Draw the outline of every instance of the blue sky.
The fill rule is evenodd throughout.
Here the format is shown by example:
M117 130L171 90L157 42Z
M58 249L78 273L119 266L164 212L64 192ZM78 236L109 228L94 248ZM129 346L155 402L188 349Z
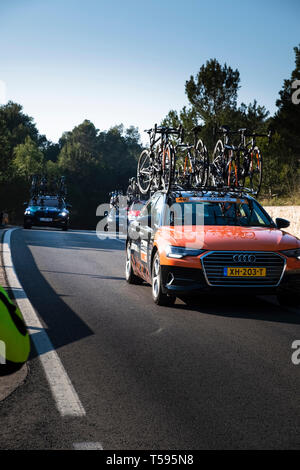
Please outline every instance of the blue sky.
M163 118L171 108L178 110L188 103L184 90L185 81L201 67L211 57L240 70L241 86L238 99L247 103L256 99L274 114L276 100L284 79L288 78L294 66L294 56L293 47L300 43L300 0L184 0L84 0L0 0L0 94L0 98L3 93L3 81L6 88L6 98L21 103L25 112L33 116L40 132L56 142L64 131L70 130L85 119L89 119L101 130L123 122L125 126L136 125L142 131Z

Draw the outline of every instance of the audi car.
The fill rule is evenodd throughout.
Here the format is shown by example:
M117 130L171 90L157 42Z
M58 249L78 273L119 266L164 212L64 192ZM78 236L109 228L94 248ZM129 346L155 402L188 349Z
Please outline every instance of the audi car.
M151 284L153 300L157 305L172 305L177 297L188 297L193 294L209 293L214 295L218 293L227 294L276 295L281 305L299 306L300 278L300 239L282 230L290 226L287 220L278 218L274 221L257 201L247 193L238 194L234 191L225 192L211 191L173 191L168 194L156 192L146 204L137 218L129 226L126 244L126 281L131 284L139 284L144 281Z
M69 224L69 211L70 205L65 203L64 199L53 196L43 196L34 198L28 203L30 204L25 203L26 207L24 214L24 228L29 229L33 226L44 226L60 228L65 231L68 230Z

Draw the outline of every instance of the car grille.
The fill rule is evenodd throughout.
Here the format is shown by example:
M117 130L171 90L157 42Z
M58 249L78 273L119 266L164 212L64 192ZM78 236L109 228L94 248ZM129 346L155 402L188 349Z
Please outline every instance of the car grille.
M215 251L209 253L201 258L202 265L208 284L214 286L251 286L255 287L262 286L277 286L280 282L285 266L285 259L278 254L271 252L255 252L243 251L239 252L219 251ZM240 267L242 266L253 267L266 267L266 277L230 277L224 276L224 267ZM245 255L255 255L255 262L233 262L233 255Z
M40 218L40 217L44 218L42 217L50 218L57 217L59 212L57 211L36 211L36 216Z

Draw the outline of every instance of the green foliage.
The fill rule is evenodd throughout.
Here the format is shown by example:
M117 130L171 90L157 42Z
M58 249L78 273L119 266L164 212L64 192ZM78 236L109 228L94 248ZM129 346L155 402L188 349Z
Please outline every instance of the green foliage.
M196 77L191 76L185 85L185 91L190 102L195 109L199 117L205 122L212 119L219 120L225 109L235 109L237 101L237 93L239 88L240 76L238 69L234 70L226 65L222 66L216 59L211 59L202 65Z
M95 215L97 206L103 202L107 202L107 193L116 188L126 190L129 177L135 176L137 160L141 151L140 138L137 128L132 126L125 130L122 125L115 126L106 132L100 132L90 121L86 120L69 132L65 132L57 144L50 142L43 136L39 134L32 119L22 112L22 107L15 103L10 102L4 106L0 106L0 192L1 208L7 208L12 219L20 222L22 217L24 200L28 200L32 174L40 174L47 175L48 180L55 180L62 175L67 177L68 197L74 208L72 220L77 226L94 228L97 222Z
M212 59L202 65L196 77L191 76L185 85L185 90L191 106L187 109L185 106L179 113L175 110L170 111L162 123L177 126L181 123L187 131L186 140L192 145L194 136L191 130L196 125L202 124L201 138L204 140L209 151L212 152L217 138L216 131L223 123L232 128L239 128L244 127L262 132L266 130L266 119L269 113L263 106L259 106L255 100L247 106L243 103L237 108L237 99L240 80L239 71L233 69L225 64L222 66L216 59Z
M13 177L14 171L12 167L12 161L14 158L14 151L17 146L24 143L26 137L30 137L32 141L39 145L43 141L43 137L38 135L38 131L33 121L33 119L22 112L22 106L16 103L10 101L6 105L0 106L0 181L5 181L9 178Z
M24 178L29 181L32 175L42 173L44 168L44 157L43 153L39 149L36 143L28 135L25 139L24 144L17 145L14 149L14 159L12 160L12 164L15 170L15 174Z
M274 117L273 122L274 127L281 135L286 146L297 159L300 160L300 134L299 130L300 126L300 104L294 104L292 101L292 94L296 91L292 87L293 80L300 80L300 43L299 46L294 48L295 56L295 69L292 71L290 79L285 80L282 88L279 93L280 97L276 102L278 110Z
M64 134L60 140L61 151L58 157L58 167L61 173L65 175L68 183L70 199L74 207L73 219L77 225L94 227L96 223L95 213L98 205L103 202L107 202L107 193L116 188L126 190L129 178L135 175L138 156L141 151L140 138L137 130L134 126L124 130L123 125L114 126L106 132L99 132L90 121L86 120L70 132Z

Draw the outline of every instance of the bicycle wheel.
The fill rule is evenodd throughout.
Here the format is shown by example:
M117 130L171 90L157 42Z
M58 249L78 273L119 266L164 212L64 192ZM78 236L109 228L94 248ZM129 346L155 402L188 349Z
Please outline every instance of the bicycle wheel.
M257 196L260 190L262 181L263 161L262 156L258 147L254 147L250 152L247 170L243 176L243 186L251 189L253 193Z
M227 186L232 187L236 187L234 188L240 187L241 180L240 167L240 160L239 155L235 155L232 159L229 159L229 161L226 166L226 182Z
M183 163L179 162L181 163L177 163L177 168L175 169L174 178L174 184L181 185L185 184L184 183L184 167Z
M142 194L147 194L151 186L152 180L152 175L151 156L149 151L148 150L144 150L141 154L139 158L137 172L137 182L139 189Z
M224 146L222 140L218 140L218 141L215 147L213 154L212 162L210 166L210 171L209 171L211 182L213 186L220 186L225 184L225 177L224 179L226 162L224 152Z
M167 146L163 151L162 158L162 168L161 179L162 189L167 192L169 191L172 181L173 183L175 168L175 155L173 150L171 146Z
M208 182L209 174L209 160L208 153L206 147L201 139L199 139L196 145L195 154L196 163L195 166L195 181L197 185L202 186L206 186Z

